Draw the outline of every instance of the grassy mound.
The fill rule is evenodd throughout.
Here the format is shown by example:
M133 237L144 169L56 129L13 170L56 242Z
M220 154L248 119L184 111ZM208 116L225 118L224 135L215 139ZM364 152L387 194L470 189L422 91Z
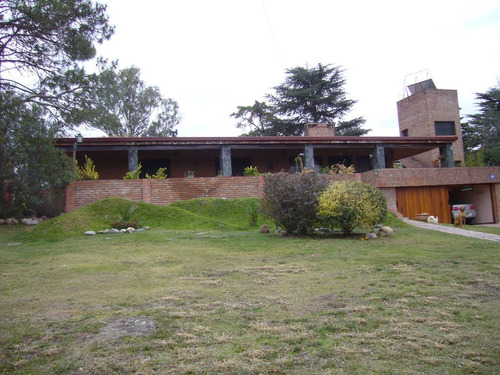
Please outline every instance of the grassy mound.
M81 236L85 231L92 230L97 231L109 228L111 221L121 220L130 207L135 207L131 215L131 219L139 221L142 226L149 226L153 228L162 228L176 230L245 230L249 225L247 207L258 199L250 198L244 198L228 200L211 198L182 201L166 206L155 205L118 198L109 198L92 204L76 211L68 213L39 224L31 230L22 234L19 239L28 240L59 240L77 235Z

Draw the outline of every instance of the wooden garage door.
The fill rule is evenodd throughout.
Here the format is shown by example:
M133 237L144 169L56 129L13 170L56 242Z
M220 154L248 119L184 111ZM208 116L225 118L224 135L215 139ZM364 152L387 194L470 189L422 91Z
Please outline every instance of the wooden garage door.
M415 187L413 188L397 188L396 195L398 210L401 213L406 217L414 220L416 214L425 213L438 217L440 223L451 223L451 216L449 204L449 196L448 189L444 187Z

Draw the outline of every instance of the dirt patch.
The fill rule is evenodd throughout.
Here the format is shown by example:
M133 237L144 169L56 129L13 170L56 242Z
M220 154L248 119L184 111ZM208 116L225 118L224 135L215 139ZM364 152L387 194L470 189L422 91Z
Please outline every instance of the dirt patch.
M95 337L96 340L111 340L119 338L123 336L146 336L154 333L156 329L156 325L153 319L143 317L139 317L135 318L122 318L111 322L102 329L100 331Z

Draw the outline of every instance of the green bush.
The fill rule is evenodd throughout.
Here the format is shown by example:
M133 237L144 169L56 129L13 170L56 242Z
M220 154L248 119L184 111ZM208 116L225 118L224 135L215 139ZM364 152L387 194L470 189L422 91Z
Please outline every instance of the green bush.
M169 176L166 173L167 168L166 167L164 168L159 168L156 174L151 175L148 173L146 173L146 178L149 179L165 179Z
M260 208L258 201L251 201L247 207L247 212L249 219L249 225L252 226L256 226L258 221L259 208Z
M323 220L325 225L335 228L341 228L344 234L350 234L355 227L365 228L370 228L377 224L383 222L387 214L387 203L385 198L381 191L370 185L354 181L343 181L331 184L321 195L318 200L318 213Z
M300 173L292 174L281 172L267 177L264 186L264 197L261 203L261 210L263 214L272 218L277 226L283 228L288 235L303 235L309 233L314 227L317 222L317 217L316 213L319 193L325 189L328 183L326 176L313 173Z
M126 175L122 178L127 179L138 179L140 178L141 170L142 166L140 162L136 170L132 171L126 172Z
M79 168L76 164L77 169L77 173L76 178L79 180L97 180L99 179L99 175L97 171L95 169L95 165L94 165L92 160L86 155L85 156L85 162L83 166ZM75 163L77 163L76 161L75 159Z
M259 176L259 172L257 167L249 166L244 168L244 176Z

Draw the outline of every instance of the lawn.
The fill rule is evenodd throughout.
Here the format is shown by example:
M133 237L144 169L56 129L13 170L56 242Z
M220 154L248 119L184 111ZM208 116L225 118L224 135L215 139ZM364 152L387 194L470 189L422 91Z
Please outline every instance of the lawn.
M77 235L51 240L46 228L40 228L42 241L37 241L23 228L1 227L0 235L0 373L11 374L329 374L500 374L499 321L500 270L498 243L418 229L395 223L395 236L371 240L328 238L282 238L258 233L255 227L234 228L234 223L204 222L201 208L195 214L201 229L174 229L155 227L146 232L88 237Z

